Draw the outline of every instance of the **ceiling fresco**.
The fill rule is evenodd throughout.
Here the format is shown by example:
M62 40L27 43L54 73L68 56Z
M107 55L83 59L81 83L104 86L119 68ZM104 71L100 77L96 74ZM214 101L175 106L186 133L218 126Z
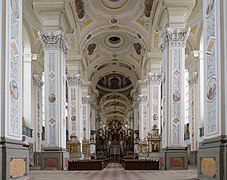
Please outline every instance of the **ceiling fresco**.
M104 90L114 90L123 91L131 87L132 87L132 83L131 82L128 78L123 75L119 74L109 74L101 78L98 82L97 87L100 88Z

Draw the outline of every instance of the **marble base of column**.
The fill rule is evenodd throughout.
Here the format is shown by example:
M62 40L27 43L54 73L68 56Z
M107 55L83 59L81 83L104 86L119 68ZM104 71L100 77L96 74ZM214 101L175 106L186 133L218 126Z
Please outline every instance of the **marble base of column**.
M189 160L189 165L193 165L193 166L197 165L198 161L197 159L198 157L198 151L191 151L188 156Z
M227 156L227 136L219 136L221 137L213 138L208 140L204 140L199 146L198 155L198 177L201 179L206 179L211 180L209 179L216 180L222 180L227 179L227 170L226 172L227 164L227 160L226 162Z
M22 142L20 141L11 140L3 138L0 141L0 178L1 180L18 179L28 179L29 173L29 151L27 147L24 147Z
M187 170L188 168L188 157L187 148L185 147L165 147L167 148L163 148L160 153L160 169L163 170Z
M43 152L41 154L41 170L68 170L69 153L65 150L60 148L45 148Z

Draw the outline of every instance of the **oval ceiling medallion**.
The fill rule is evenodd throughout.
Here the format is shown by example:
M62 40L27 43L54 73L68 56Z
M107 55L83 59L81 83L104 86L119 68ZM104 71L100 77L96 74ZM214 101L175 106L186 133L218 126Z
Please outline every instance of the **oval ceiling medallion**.
M104 41L105 45L111 48L119 48L123 46L125 44L125 40L123 36L117 35L109 35L105 37Z
M123 7L124 5L125 7L125 4L129 1L127 0L101 0L102 4L106 7L110 9L119 9Z

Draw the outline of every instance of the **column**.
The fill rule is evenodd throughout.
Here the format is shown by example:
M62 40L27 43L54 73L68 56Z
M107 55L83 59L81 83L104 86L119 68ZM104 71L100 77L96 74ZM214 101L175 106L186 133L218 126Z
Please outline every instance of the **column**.
M81 89L83 84L82 79L80 74L76 74L78 75L68 75L67 79L68 85L68 125L69 137L74 136L76 136L80 143L82 143L82 136L81 131L82 133L81 124L83 121L82 122L81 107L81 100L82 102L81 93Z
M147 97L148 96L140 94L142 95L139 95L138 100L137 98L138 103L139 119L139 133L140 145L140 149L139 158L142 159L146 158L148 156L147 145L148 130L147 113Z
M96 136L96 115L97 117L96 108L97 108L95 103L93 102L91 105L91 121L90 119L91 127L90 125L91 131L90 141L91 145L90 152L92 160L93 159L95 159L96 155L96 144L95 146L96 140L95 142Z
M204 43L204 82L204 116L205 114L204 123L204 141L199 145L198 158L198 176L200 179L204 179L223 180L227 179L227 174L226 169L227 165L226 161L227 155L227 148L226 144L227 140L227 110L227 88L226 84L227 80L227 56L226 52L227 44L227 35L226 31L227 23L227 1L213 1L203 0L203 25L204 29L203 33Z
M199 122L199 118L200 100L199 102L200 96L199 90L198 75L198 71L192 71L194 72L189 72L189 77L188 81L189 85L189 127L190 137L191 147L190 151L191 151L189 155L190 165L195 165L197 160L198 141L199 135L198 130L199 132L199 126L198 128Z
M163 116L162 133L163 139L163 151L162 156L160 160L162 169L188 169L187 160L187 152L184 146L183 135L183 128L185 113L184 114L185 108L184 91L185 85L184 87L185 56L185 46L189 33L188 29L180 28L166 28L163 33L163 43L161 47L162 48L163 66Z
M135 131L139 130L139 119L138 106L138 102L134 102L133 105L133 113L134 121L133 119L134 123L134 127L133 125L134 132Z
M11 1L5 0L1 0L0 3L0 66L0 107L1 105L0 112L0 179L5 180L13 178L28 178L29 172L29 153L27 148L23 147L22 138L22 68L22 0L17 0Z
M138 100L137 98L138 103L139 115L139 137L141 141L147 141L147 137L148 133L147 128L147 99L146 95L139 95Z
M91 99L89 95L83 97L83 140L82 144L83 150L83 154L85 159L90 159L90 137L91 133L90 120L91 102Z
M34 93L35 94L34 101L34 110L35 114L34 119L35 117L34 124L34 143L33 147L34 155L34 165L36 166L40 166L41 164L41 152L42 134L42 86L45 84L37 74L34 74L33 77Z
M90 96L84 96L83 99L83 140L88 141L90 141L90 116L91 104L91 100Z
M148 123L149 121L148 128L149 128L148 130L150 133L152 129L158 129L160 134L161 126L160 122L161 118L161 74L155 73L150 73L152 72L148 73L148 76L146 81L148 90Z
M45 95L46 99L45 106L45 137L45 144L44 151L42 154L42 169L49 168L55 168L60 170L67 169L68 153L66 153L66 130L65 103L66 95L65 90L66 86L65 81L66 81L65 74L65 58L68 48L65 40L63 31L58 30L58 31L49 32L47 33L43 32L39 34L40 40L43 46L44 54L44 60L45 82Z

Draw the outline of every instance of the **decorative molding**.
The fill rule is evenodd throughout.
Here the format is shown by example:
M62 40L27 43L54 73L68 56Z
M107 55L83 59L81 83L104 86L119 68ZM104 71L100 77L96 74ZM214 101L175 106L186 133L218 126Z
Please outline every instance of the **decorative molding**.
M187 40L189 36L190 28L179 29L169 28L169 27L164 30L163 37L162 41L164 41L159 45L161 46L159 46L162 51L168 46L175 46L180 47L178 46L185 47L186 43Z
M44 84L44 83L38 75L34 74L33 77L33 83L34 85L39 87L40 89Z
M135 109L138 108L138 102L133 102L132 107L133 108Z
M43 48L48 49L54 48L58 48L62 50L64 53L66 55L68 51L68 44L67 44L64 36L64 32L59 30L57 31L47 33L43 32L39 32L39 38L42 44Z
M79 84L79 85L83 86L84 82L81 75L79 74L75 75L68 75L67 77L67 81L69 86L75 86Z
M161 83L162 79L162 75L158 73L153 73L149 72L146 80L146 84L149 85L156 85Z
M196 84L198 81L198 73L196 70L195 73L194 71L192 75L188 80L188 82L190 85L194 83Z
M82 99L83 103L85 104L86 103L90 104L92 101L91 97L88 95L87 96L83 96Z
M141 95L143 94L139 95L137 99L138 103L145 102L147 101L147 96L145 95Z

